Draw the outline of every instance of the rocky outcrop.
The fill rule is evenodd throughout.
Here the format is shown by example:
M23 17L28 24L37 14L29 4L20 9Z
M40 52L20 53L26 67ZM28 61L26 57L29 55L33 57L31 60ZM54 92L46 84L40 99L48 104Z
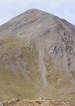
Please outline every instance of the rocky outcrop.
M18 100L20 99L15 98L17 99L14 99L7 101L0 103L0 106L7 106L12 105L20 101Z

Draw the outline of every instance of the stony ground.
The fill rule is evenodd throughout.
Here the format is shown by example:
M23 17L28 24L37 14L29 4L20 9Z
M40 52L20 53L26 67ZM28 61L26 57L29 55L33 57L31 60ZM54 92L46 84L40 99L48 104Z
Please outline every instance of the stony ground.
M68 103L70 102L58 100L57 101L55 100L22 100L24 101L19 101L7 104L7 103L3 105L0 105L1 106L75 106L75 105Z

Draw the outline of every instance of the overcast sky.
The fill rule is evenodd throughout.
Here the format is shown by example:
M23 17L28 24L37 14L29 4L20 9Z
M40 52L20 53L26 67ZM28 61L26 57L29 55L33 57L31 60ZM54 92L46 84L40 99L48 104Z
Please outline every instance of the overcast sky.
M2 24L6 22L12 18L25 11L32 8L40 9L56 15L62 18L64 18L70 22L75 25L75 0L0 0L0 24Z

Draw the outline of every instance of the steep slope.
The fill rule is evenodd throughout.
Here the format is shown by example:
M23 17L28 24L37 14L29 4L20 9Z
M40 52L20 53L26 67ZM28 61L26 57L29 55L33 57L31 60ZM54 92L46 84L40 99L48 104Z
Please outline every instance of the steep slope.
M43 11L32 9L33 10L29 10L22 14L11 20L7 23L1 26L0 27L0 98L1 100L15 97L26 98L35 98L41 96L47 96L50 98L55 98L68 99L73 102L75 98L75 48L75 26L62 19L58 18L58 17L48 13L43 12Z

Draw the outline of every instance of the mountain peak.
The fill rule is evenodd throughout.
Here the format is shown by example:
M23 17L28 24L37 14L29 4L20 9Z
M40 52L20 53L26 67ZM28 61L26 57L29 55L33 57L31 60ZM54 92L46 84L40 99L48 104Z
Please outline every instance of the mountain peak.
M34 14L39 14L44 15L42 14L47 15L51 16L49 15L53 16L54 16L54 15L45 11L38 9L30 9L26 11L22 14L27 14L25 13L36 15Z
M17 97L23 98L24 97L28 99L29 98L34 98L41 95L41 96L53 98L60 98L64 100L67 98L67 100L74 100L75 103L75 27L66 21L61 19L58 17L43 11L35 9L31 9L14 18L5 24L1 26L0 27L0 89L1 95L0 99L4 98ZM7 89L4 88L9 88Z
M0 34L3 35L4 33L2 32L4 32L8 35L10 33L16 33L14 32L23 28L24 30L24 28L32 25L35 24L39 25L40 23L40 25L46 23L46 24L49 23L47 24L54 22L55 22L56 18L55 20L56 16L53 15L48 13L41 10L35 9L30 9L21 14L12 19L6 23L1 26L0 27Z
M26 13L27 11L32 12L39 12L43 10L41 10L32 8L32 9L27 10Z

